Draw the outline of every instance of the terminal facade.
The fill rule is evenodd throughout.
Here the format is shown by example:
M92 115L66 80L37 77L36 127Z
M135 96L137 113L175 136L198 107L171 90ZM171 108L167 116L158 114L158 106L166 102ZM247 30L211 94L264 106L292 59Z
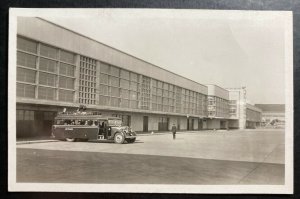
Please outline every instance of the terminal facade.
M239 129L248 128L255 128L261 120L261 109L246 104L246 96L242 97L236 93L245 91L245 88L233 89L227 89L214 85L204 85L159 67L89 38L39 18L25 18L19 17L17 29L17 75L16 80L17 106L16 113L18 137L50 135L54 117L65 108L69 111L75 111L81 105L86 106L88 110L99 112L103 115L120 117L125 125L130 125L136 132L169 131L174 123L179 130L225 129L234 128Z

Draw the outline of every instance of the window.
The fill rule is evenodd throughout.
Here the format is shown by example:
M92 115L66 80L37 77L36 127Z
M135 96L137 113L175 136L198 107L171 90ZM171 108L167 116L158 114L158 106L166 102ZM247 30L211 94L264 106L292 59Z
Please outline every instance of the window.
M121 97L127 99L129 98L129 91L125 89L121 89Z
M121 99L121 107L123 107L128 108L129 106L129 100L125 99Z
M138 90L138 84L135 82L130 82L130 89L136 91Z
M37 57L32 55L20 52L17 52L17 65L22 66L28 67L31 68L36 68L36 61Z
M120 76L121 78L129 80L129 72L124 70L121 70Z
M42 70L55 73L56 71L57 66L57 62L49 59L41 58L40 57L39 65L39 69Z
M17 81L27 82L31 83L35 83L36 73L34 70L25 69L21 68L17 68Z
M119 87L119 78L111 76L110 77L110 85L113 86Z
M130 108L134 108L134 109L138 108L138 101L136 101L130 100Z
M51 74L44 73L40 72L39 77L39 84L51 86L56 86L56 80L55 75Z
M138 75L134 73L130 73L130 80L133 81L138 82Z
M104 84L108 84L108 75L104 74L101 73L100 76L100 83Z
M56 99L56 94L55 89L51 88L43 87L39 87L38 90L38 97L39 99L54 100Z
M17 83L17 96L20 97L35 98L35 86L23 84Z
M110 101L110 98L106 96L99 96L99 104L102 105L108 106Z
M137 100L138 98L137 92L131 91L130 92L130 99L133 100Z
M120 93L119 88L113 87L111 87L111 96L118 97L120 97Z
M100 88L100 94L103 95L108 95L108 86L101 85Z
M59 74L64 75L70 76L74 76L74 66L62 63L60 63L60 67Z
M40 54L43 56L55 59L57 59L57 49L43 44L41 44L40 47Z
M109 68L110 68L107 64L103 63L101 63L100 66L100 72L103 73L109 74L109 70L110 72Z
M111 97L110 103L112 103L110 105L115 107L119 107L119 98L115 98Z
M74 94L74 92L73 91L63 90L60 89L59 92L59 99L60 101L73 102Z
M30 40L25 39L20 37L18 37L17 40L17 49L20 50L29 52L34 53L36 54L37 52L37 43Z
M120 84L121 88L129 89L129 81L127 80L121 79L121 80Z
M61 88L74 89L74 79L65 77L59 77L59 87Z
M65 51L61 50L60 55L60 60L68 63L74 64L75 60L75 55L72 53Z
M111 75L119 77L120 70L117 68L113 66L111 66L110 69L110 73Z
M24 110L17 110L16 113L16 119L19 120L24 120Z

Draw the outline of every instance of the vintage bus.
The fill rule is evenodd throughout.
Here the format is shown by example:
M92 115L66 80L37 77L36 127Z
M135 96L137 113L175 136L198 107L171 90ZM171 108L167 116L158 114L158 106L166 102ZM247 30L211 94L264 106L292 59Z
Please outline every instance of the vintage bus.
M107 117L100 115L89 114L79 113L70 113L72 114L64 113L60 113L55 119L55 123L52 127L52 136L56 139L70 141L74 141L79 140L88 141L112 140L116 143L121 144L126 142L131 143L135 142L136 138L136 134L130 127L126 126L122 126L122 120L117 117Z

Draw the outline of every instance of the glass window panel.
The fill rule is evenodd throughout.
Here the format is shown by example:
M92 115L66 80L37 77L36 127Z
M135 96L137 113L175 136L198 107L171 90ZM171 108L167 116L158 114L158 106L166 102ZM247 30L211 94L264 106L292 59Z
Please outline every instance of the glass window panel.
M124 98L128 99L129 97L129 91L125 89L121 89L121 97Z
M120 77L125 79L129 80L129 71L123 70L121 70Z
M24 120L34 120L34 111L25 111L24 116Z
M154 95L152 95L152 102L155 102L156 103L157 99L156 101L156 96Z
M115 98L111 97L110 104L110 105L115 107L119 107L119 98Z
M138 75L134 73L130 73L130 77L131 81L133 81L137 82L138 80Z
M60 55L60 60L68 63L74 64L75 62L75 55L73 53L61 50Z
M18 97L22 97L35 98L35 86L23 84L17 83L17 95Z
M168 90L168 86L170 86L166 83L165 82L163 88L166 90Z
M57 49L43 44L41 44L40 47L40 54L43 56L55 59L57 59Z
M162 82L158 81L157 84L157 86L158 88L162 88Z
M119 78L111 76L110 75L109 81L110 79L110 85L113 86L119 87Z
M134 82L130 82L130 89L136 91L138 90L138 83Z
M152 80L152 85L153 87L157 87L157 80L153 79Z
M137 92L131 91L130 92L130 99L133 100L137 100L138 98L138 96Z
M39 77L39 84L51 86L55 86L56 82L54 81L56 80L55 75L51 74L44 73L40 72Z
M157 89L157 95L162 96L162 89Z
M129 89L129 81L127 80L121 79L121 80L120 84L121 88Z
M115 87L111 87L111 96L118 97L120 97L120 89Z
M55 73L56 72L57 62L49 59L41 58L40 57L39 65L39 69L42 70Z
M105 95L109 95L108 92L108 86L100 85L100 94Z
M162 97L158 96L157 97L157 104L162 104Z
M17 68L17 81L29 82L30 83L35 83L36 73L35 71L27 69L19 68Z
M73 91L63 90L59 90L59 101L73 102L74 94L74 92Z
M129 106L129 100L125 99L121 99L121 107L123 107L128 108Z
M110 69L110 73L111 75L119 77L119 73L121 72L119 72L120 70L120 69L113 66L111 66Z
M36 68L36 63L37 57L35 56L20 52L17 52L17 65L24 66L32 68Z
M99 99L99 104L102 105L108 106L110 101L110 98L106 96L101 96L100 94Z
M74 74L74 66L62 63L60 63L60 67L59 74L70 76L72 76L73 78Z
M59 77L59 87L61 88L74 89L74 79L65 77Z
M110 69L109 71L110 68L109 65L106 64L101 62L100 65L100 71L101 73L105 73L109 74Z
M169 94L167 90L163 90L163 95L164 97L168 97Z
M30 40L25 39L20 37L18 37L17 40L17 49L33 53L35 53L36 55L37 51L37 43Z
M135 101L131 100L130 103L130 107L136 109L138 108L138 101Z
M40 87L38 89L38 97L39 99L54 100L56 99L56 93L54 88Z
M108 75L104 74L101 73L100 76L100 83L104 84L108 84Z

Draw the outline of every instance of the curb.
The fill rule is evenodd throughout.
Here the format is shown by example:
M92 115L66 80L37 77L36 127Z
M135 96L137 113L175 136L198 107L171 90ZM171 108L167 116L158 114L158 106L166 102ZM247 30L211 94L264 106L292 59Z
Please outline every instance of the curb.
M42 143L53 142L57 142L60 140L32 140L30 141L17 141L16 145L17 144L18 145L25 144L29 144Z

